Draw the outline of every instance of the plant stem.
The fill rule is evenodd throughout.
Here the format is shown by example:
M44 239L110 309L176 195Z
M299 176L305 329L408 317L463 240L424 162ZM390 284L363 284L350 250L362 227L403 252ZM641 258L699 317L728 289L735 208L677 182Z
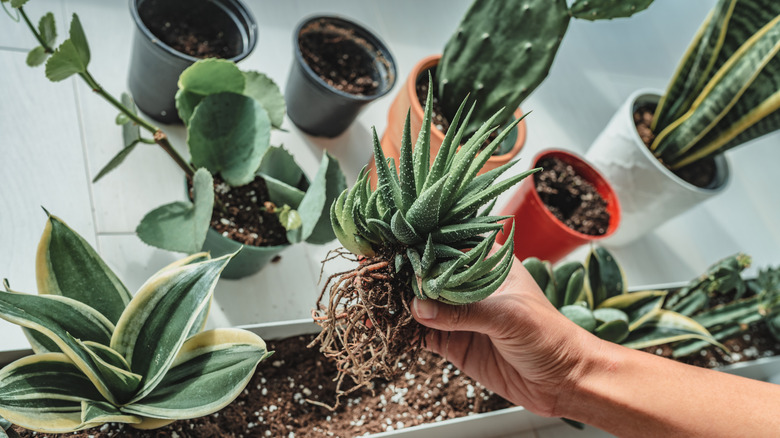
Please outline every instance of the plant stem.
M49 46L48 46L36 29L25 12L22 7L19 7L18 10L23 18L25 22L36 38L42 47L43 47L45 52L49 54L53 53L55 51Z

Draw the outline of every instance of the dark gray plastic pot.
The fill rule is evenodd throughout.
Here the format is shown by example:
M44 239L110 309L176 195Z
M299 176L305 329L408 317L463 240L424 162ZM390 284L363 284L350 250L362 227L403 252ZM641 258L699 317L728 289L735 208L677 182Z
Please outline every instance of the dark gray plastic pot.
M332 16L315 16L302 21L297 27L293 36L294 56L286 86L285 95L288 116L299 129L313 136L336 137L349 127L364 106L387 93L392 89L397 76L394 58L385 44L375 35L362 26L344 18ZM371 95L355 95L340 90L328 84L307 64L302 54L299 40L301 36L314 32L319 32L323 24L331 24L343 29L351 30L355 35L365 41L371 47L361 44L371 60L372 79L378 82L378 88Z
M174 102L178 78L182 71L199 59L176 50L161 40L158 30L154 29L153 23L180 23L205 35L213 35L222 34L230 50L221 57L237 62L249 55L256 45L257 37L257 24L249 9L239 0L130 0L130 11L137 28L134 37L128 81L129 88L137 106L150 117L162 123L178 123L179 119Z
M243 245L222 235L212 228L209 228L202 250L210 252L212 257L216 257L242 250L227 264L220 278L231 279L239 279L257 273L275 257L290 245L282 245L262 247L246 245Z

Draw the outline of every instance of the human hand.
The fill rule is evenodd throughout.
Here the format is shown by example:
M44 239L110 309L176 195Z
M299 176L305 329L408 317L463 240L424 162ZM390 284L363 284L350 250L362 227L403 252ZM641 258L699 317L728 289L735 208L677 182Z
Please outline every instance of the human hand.
M492 391L512 402L540 415L555 416L555 408L559 397L575 384L578 375L584 372L584 356L599 349L600 341L570 321L551 305L530 275L519 261L515 260L510 273L501 287L489 297L479 302L461 306L451 306L432 300L414 300L412 307L414 318L422 324L433 329L426 338L427 348L445 357L462 371Z

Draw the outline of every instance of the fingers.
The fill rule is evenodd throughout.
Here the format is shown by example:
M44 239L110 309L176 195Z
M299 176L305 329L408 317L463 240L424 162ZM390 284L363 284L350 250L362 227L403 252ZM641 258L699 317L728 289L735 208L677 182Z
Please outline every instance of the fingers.
M494 328L496 312L491 310L492 306L489 300L474 303L467 305L455 306L444 304L432 299L422 300L415 298L412 305L412 313L416 320L427 327L443 331L468 331L489 334L495 331Z

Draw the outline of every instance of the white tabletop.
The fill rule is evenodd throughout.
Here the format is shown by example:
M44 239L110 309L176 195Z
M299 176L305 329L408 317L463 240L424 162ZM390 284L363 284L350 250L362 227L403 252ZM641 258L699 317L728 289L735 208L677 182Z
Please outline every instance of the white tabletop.
M136 290L147 277L181 255L148 247L135 236L134 228L150 209L184 198L181 172L157 146L140 145L121 167L94 185L90 180L122 147L120 130L114 123L116 112L76 78L53 84L46 79L42 68L30 69L25 64L26 51L37 45L26 27L0 13L0 234L0 278L9 278L13 289L35 293L34 254L46 219L41 205L64 220L95 246L131 290ZM516 171L527 169L531 158L543 148L558 147L583 154L620 104L634 89L645 87L664 88L696 29L715 1L658 0L647 10L630 19L596 22L572 20L548 79L521 106L534 112L527 118L528 136ZM287 118L284 125L288 132L274 132L272 142L289 148L308 173L313 176L324 148L339 159L350 185L371 154L370 129L374 125L381 136L385 126L388 107L414 64L425 55L440 53L471 0L414 1L410 0L378 1L246 0L259 23L259 45L240 67L265 72L284 89L292 57L292 30L302 18L319 13L333 13L349 17L375 30L394 53L400 78L392 93L369 106L346 132L334 140L302 135ZM633 244L613 251L624 267L630 286L688 280L703 271L711 262L739 251L753 255L755 267L780 264L780 171L780 136L777 132L728 153L734 178L725 192L669 222ZM298 244L283 252L281 261L248 278L236 281L220 280L209 326L227 326L307 317L319 291L320 260L338 243L321 246ZM91 45L93 76L113 95L125 92L133 26L126 0L34 0L25 7L34 22L46 11L54 12L61 41L73 12L78 13ZM0 320L0 352L28 347L21 331ZM180 150L185 153L182 127L164 127ZM587 249L583 247L567 258L582 260ZM499 198L501 206L512 192Z

